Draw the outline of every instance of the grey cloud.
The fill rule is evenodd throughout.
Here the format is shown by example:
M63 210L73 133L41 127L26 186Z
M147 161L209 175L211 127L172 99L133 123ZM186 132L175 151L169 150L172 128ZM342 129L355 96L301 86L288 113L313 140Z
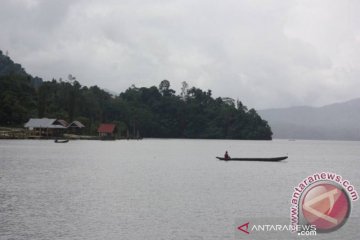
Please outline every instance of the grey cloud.
M129 1L102 1L98 0L58 1L34 1L17 0L4 2L0 11L0 28L3 34L0 35L0 49L10 51L10 56L22 64L31 73L47 79L65 77L70 73L76 76L83 85L96 85L119 92L134 84L141 86L157 85L163 79L169 79L174 90L179 90L182 81L204 89L212 89L215 96L227 96L240 99L247 105L258 108L288 106L300 104L317 105L357 97L358 80L360 69L360 33L357 27L360 20L355 9L360 10L360 4L354 1L347 2L333 1L258 1L250 0L204 1L177 0L171 1L147 1L143 0Z

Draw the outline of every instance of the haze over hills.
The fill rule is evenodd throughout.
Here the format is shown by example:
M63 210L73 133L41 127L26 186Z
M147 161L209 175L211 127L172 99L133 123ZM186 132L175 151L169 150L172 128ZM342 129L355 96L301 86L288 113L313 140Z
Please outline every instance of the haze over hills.
M349 101L327 105L320 107L316 107L302 106L286 108L259 110L258 112L262 118L267 120L271 127L275 138L292 139L346 140L360 140L360 97Z

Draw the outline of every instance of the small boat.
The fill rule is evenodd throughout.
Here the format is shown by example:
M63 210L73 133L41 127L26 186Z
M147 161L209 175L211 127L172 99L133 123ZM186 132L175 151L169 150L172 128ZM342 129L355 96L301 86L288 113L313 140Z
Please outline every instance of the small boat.
M69 142L69 139L59 140L60 139L54 139L56 140L53 142L57 143L65 143Z
M226 159L223 157L216 157L217 159L225 161L261 161L276 162L284 160L288 158L287 156L283 156L281 157L265 158L232 158Z

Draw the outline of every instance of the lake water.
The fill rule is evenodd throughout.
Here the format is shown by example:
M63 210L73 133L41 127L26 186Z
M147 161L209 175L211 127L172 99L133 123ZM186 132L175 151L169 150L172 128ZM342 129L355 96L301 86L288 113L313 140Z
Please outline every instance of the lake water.
M291 141L283 140L263 141L146 139L139 141L71 141L65 144L57 144L49 140L0 140L0 239L152 239L156 240L180 239L254 239L238 234L236 228L238 219L251 219L271 217L289 220L290 199L295 187L302 180L313 173L326 171L338 173L350 181L360 193L360 142L332 141ZM348 222L336 232L319 235L315 239L336 239L340 236L344 239L360 239L358 229L350 226L359 226L360 208L360 201L352 203L352 211ZM223 155L226 149L232 157L250 156L264 157L288 155L287 161L277 163L257 162L229 162L219 161L214 157ZM294 235L293 239L302 239Z

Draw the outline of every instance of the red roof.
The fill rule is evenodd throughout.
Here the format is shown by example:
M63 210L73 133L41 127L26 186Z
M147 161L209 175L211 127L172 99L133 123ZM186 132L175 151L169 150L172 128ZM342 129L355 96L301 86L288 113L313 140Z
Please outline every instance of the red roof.
M100 133L113 133L116 127L116 125L114 124L101 124L98 129L97 131Z

